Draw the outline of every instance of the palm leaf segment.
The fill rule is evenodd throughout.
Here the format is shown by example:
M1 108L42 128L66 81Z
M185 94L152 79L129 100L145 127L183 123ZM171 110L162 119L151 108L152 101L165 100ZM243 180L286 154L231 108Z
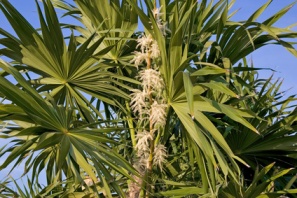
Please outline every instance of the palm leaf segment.
M17 159L12 169L25 160L26 170L33 170L32 181L38 180L38 175L45 169L47 173L47 183L61 180L63 174L68 179L79 185L83 182L84 176L81 172L84 172L91 177L93 181L97 181L97 174L101 182L105 179L112 180L113 176L106 167L112 168L116 171L129 177L126 173L125 169L134 172L130 165L119 155L113 151L110 145L117 143L111 138L110 133L123 130L122 128L115 128L111 127L102 129L95 127L101 124L91 125L86 125L81 121L73 116L77 114L70 108L66 108L60 105L46 101L30 86L17 70L3 62L0 65L7 72L13 75L19 83L23 90L21 90L3 77L0 78L1 84L0 89L3 94L15 104L8 105L6 104L1 105L1 116L2 120L11 120L17 123L24 122L17 127L7 128L7 138L12 137L17 138L9 147L3 150L1 155L6 153L10 153L5 162L1 165L1 169L5 168L16 159ZM118 193L123 193L115 184L111 184ZM36 157L32 158L35 154Z
M128 78L121 77L108 71L112 66L106 65L104 59L101 59L101 54L106 54L114 45L98 50L98 46L104 41L104 35L98 39L95 39L95 32L89 35L87 39L80 45L72 32L67 47L63 36L62 31L53 7L49 1L44 1L44 6L45 18L43 17L41 9L37 6L40 19L41 30L41 34L36 30L10 5L8 1L4 1L0 4L2 10L14 29L19 39L1 29L1 34L5 36L0 42L8 48L1 49L2 54L20 63L22 65L15 67L21 70L28 70L32 76L38 79L31 79L31 83L35 85L36 89L40 92L49 92L56 101L60 104L66 103L67 106L78 107L82 118L90 122L95 119L87 115L90 107L99 116L101 116L94 106L87 100L88 96L97 98L97 99L112 105L116 105L111 96L128 99L128 95L110 84L115 83L121 87L121 83L117 79L126 80Z
M282 84L280 81L272 82L272 77L268 79L258 79L253 76L257 73L253 69L245 67L246 71L240 73L236 78L236 85L243 91L244 99L239 102L238 105L248 108L257 115L257 117L249 119L249 122L256 126L260 134L261 135L255 135L248 129L242 125L238 125L227 120L228 126L233 126L228 133L225 131L227 141L230 146L237 154L254 168L260 165L264 167L265 166L272 162L276 162L276 165L283 167L291 167L295 166L296 146L295 144L296 140L295 130L296 131L296 106L290 104L296 100L293 95L286 99L282 95L286 92L281 92L279 91ZM245 89L241 85L238 81L245 82ZM264 153L274 151L268 155ZM241 66L234 69L243 69ZM222 129L226 129L224 126Z

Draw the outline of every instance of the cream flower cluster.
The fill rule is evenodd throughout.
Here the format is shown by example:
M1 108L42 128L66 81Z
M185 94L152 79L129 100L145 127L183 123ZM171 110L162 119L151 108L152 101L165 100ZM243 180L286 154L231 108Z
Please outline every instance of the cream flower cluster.
M152 11L153 14L156 20L158 27L164 36L165 34L166 36L166 31L169 32L171 31L167 28L167 22L163 21L161 17L162 15L163 17L163 13L161 12L162 6L160 8L156 8L153 10Z
M143 35L141 38L137 39L138 44L137 47L140 47L141 51L141 52L136 51L134 53L135 57L130 61L135 63L133 64L138 68L139 64L140 65L149 58L155 59L159 57L160 55L160 51L157 42L153 39L151 35L145 36L147 35Z
M137 39L138 45L136 46L140 48L140 52L134 52L135 57L131 60L137 68L144 63L144 68L140 69L138 76L141 83L141 89L132 89L130 106L134 113L139 116L139 120L138 124L140 126L136 136L136 147L135 147L139 161L143 166L148 165L148 159L151 151L150 148L154 142L155 133L160 133L160 130L166 125L166 113L167 105L164 101L163 97L164 87L164 82L161 73L156 69L158 68L155 64L155 60L160 57L160 51L157 42L153 39L152 35L143 35L141 38ZM153 164L160 167L162 170L162 165L167 155L165 145L157 144L153 153ZM147 131L148 125L150 129Z

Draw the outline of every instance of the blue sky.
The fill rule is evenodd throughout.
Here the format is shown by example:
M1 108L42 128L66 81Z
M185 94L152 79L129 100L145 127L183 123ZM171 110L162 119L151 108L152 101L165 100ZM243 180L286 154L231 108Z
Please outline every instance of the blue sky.
M280 78L284 80L282 90L290 89L286 95L287 96L294 94L297 94L297 78L296 74L297 68L297 58L291 54L286 50L280 46L275 46L270 45L258 50L253 53L249 58L253 60L255 67L265 67L273 69L277 71L274 74L274 79ZM267 0L237 0L234 6L234 10L240 9L233 19L236 20L243 20L248 18L253 12L256 9L267 2ZM296 1L292 0L274 0L268 8L258 20L260 22L266 19L279 10L284 7ZM282 27L286 27L293 24L297 23L297 4L288 11L288 12L275 26ZM264 71L259 74L264 77L268 77L273 73L270 71ZM297 27L294 27L293 30L297 31ZM296 44L294 48L297 48ZM294 41L297 42L297 39Z
M297 58L290 54L290 53L280 46L268 46L256 51L250 56L248 58L249 61L253 60L255 67L262 67L271 68L277 71L274 75L274 79L280 78L284 79L284 82L282 90L286 90L290 89L286 96L288 96L297 93ZM266 0L237 0L232 10L240 9L237 14L232 18L235 20L244 20L248 18L254 11L262 5L268 1ZM33 26L38 27L39 24L34 0L9 0L27 19L27 20L31 21ZM264 20L282 8L294 2L294 0L274 0L264 14L260 17L258 21L260 22ZM294 5L284 18L277 23L277 26L282 27L286 27L292 24L297 23L297 5ZM0 13L0 27L8 31L12 31L12 30L5 19L2 13ZM264 78L269 76L273 73L270 71L262 71L260 75ZM18 169L13 173L20 176L22 169ZM0 172L0 182L7 172ZM297 28L293 28L293 29L297 31ZM1 159L0 162L1 165Z

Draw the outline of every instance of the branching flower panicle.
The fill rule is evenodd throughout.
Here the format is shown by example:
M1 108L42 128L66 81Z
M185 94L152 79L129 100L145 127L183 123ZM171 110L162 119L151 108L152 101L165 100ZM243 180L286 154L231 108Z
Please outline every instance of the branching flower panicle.
M133 63L134 63L134 64L137 68L148 58L148 54L143 52L136 52L138 51L134 52L135 55L134 58L129 62Z
M151 45L151 51L150 49L151 57L152 58L158 58L160 56L160 52L159 47L157 41L153 41Z
M144 154L149 153L149 143L152 139L153 141L153 137L151 133L147 131L139 131L136 136L137 143L135 149L136 147L137 152L137 156L140 157L143 155L146 155Z
M130 106L136 116L139 116L137 120L137 126L142 130L138 130L135 137L136 144L134 148L136 152L137 160L137 164L150 174L152 171L153 164L157 166L161 169L167 155L165 146L158 143L158 141L154 139L155 135L160 136L161 130L163 130L166 123L167 108L166 99L163 97L164 95L165 84L161 74L158 70L158 64L160 62L160 49L157 42L150 33L147 35L143 35L137 39L137 47L139 51L134 52L134 57L131 61L137 68L142 65L147 66L138 72L138 78L141 83L141 89L132 89ZM165 35L166 33L166 23L160 17L164 14L160 12L161 8L157 8L152 11L160 31Z
M140 47L141 51L142 52L135 51L134 54L135 55L131 61L129 62L134 63L134 64L137 68L145 61L148 59L155 59L159 57L160 55L160 51L157 42L154 40L153 39L151 35L145 36L147 35L143 35L142 37L137 39L137 43L138 43L137 47Z
M143 89L146 91L150 90L155 92L158 93L162 92L164 88L164 82L161 76L160 72L150 68L151 69L145 69L140 71L139 74L140 79ZM149 94L151 94L150 92Z
M143 110L147 105L146 104L147 93L143 91L136 89L134 89L130 90L134 93L130 94L131 98L131 100L130 104L132 109L134 113L137 113L142 114Z
M147 35L143 35L142 37L137 39L138 45L135 47L140 47L142 52L142 53L147 52L147 51L150 47L151 45L154 41L151 35L145 36Z
M154 159L153 161L154 165L160 166L159 167L162 171L163 163L164 163L167 156L166 147L164 145L160 144L158 145L157 145L154 151Z
M164 126L166 123L166 112L167 104L160 104L156 101L155 100L151 107L151 110L150 119L152 123L155 127L156 128L160 126Z

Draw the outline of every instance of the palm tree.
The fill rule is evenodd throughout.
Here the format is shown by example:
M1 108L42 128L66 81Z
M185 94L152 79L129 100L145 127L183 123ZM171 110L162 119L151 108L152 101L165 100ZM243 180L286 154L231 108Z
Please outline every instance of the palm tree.
M232 192L230 188L231 182L238 190L248 184L256 184L262 181L264 188L257 188L261 193L273 193L265 190L271 183L266 181L264 176L252 183L242 179L243 170L250 166L256 171L257 161L261 161L259 168L271 169L272 158L267 149L272 141L279 144L276 155L280 162L289 158L293 162L296 156L293 142L295 138L294 129L296 112L286 113L285 109L288 102L294 98L281 101L275 85L269 86L270 80L261 81L253 77L255 70L245 64L244 58L258 48L274 42L284 47L293 54L297 54L291 43L284 40L297 37L294 31L273 26L288 10L288 6L261 23L255 22L271 1L266 3L244 22L231 21L230 9L234 1L221 0L214 4L207 1L166 1L104 0L99 4L87 0L75 1L76 5L60 0L43 0L43 11L36 1L41 29L36 30L7 0L1 0L0 8L14 29L16 36L2 29L0 43L3 47L0 52L8 61L1 60L0 92L4 102L0 105L1 120L6 126L1 138L10 138L11 142L1 149L0 155L9 154L0 169L12 165L12 170L21 163L25 166L25 175L32 171L29 183L39 183L41 174L45 172L47 187L31 192L31 196L100 196L139 197L173 196L180 197L202 195L206 197L213 197ZM60 24L54 6L61 9L80 24ZM289 178L294 163L278 163L285 171L278 175L269 174L273 181L286 173ZM244 146L236 144L242 132L245 136ZM145 30L137 32L139 18ZM262 88L258 97L253 93ZM243 62L246 67L235 66ZM63 33L62 29L67 29L69 33ZM17 83L12 83L12 77Z

